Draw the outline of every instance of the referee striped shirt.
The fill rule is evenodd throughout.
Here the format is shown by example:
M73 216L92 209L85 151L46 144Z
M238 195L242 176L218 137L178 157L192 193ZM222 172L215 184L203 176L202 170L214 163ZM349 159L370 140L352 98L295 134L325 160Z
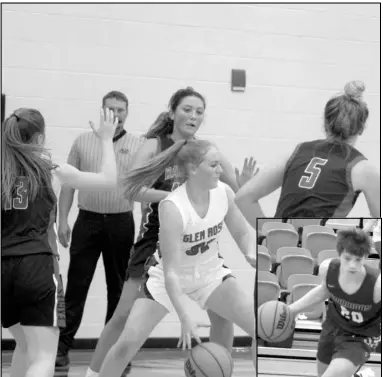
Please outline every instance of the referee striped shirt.
M96 191L79 190L78 197L78 206L80 209L103 214L109 214L126 212L132 210L127 200L123 198L121 187L110 190ZM93 132L88 132L78 136L71 149L68 158L67 163L84 172L100 172L102 157L102 149L100 141ZM128 133L124 130L124 134L116 139L113 144L117 163L117 172L119 178L127 169L128 165L132 157L141 145L143 141L142 137L136 136Z

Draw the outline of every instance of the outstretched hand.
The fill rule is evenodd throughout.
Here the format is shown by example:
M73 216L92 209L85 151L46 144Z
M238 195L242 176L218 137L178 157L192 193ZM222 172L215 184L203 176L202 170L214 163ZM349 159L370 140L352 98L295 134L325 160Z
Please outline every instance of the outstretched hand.
M99 128L97 129L92 121L89 121L90 126L97 137L103 140L112 140L115 134L115 132L118 122L118 117L115 117L113 111L107 108L104 110L102 107L100 110L100 117Z
M259 169L256 160L252 157L248 158L245 158L241 174L236 166L235 168L236 180L239 187L241 187L249 181L252 177L258 173Z

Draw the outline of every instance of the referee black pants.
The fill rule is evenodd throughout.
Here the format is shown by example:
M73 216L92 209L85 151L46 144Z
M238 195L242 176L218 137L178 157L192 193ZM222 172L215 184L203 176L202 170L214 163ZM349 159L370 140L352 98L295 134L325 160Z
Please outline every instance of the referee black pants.
M74 338L80 326L87 296L100 255L102 254L106 278L107 292L107 310L105 324L111 318L118 303L122 290L131 249L134 242L134 219L131 211L117 214L102 214L80 210L72 232L72 237L70 249L70 258L65 296L66 316L66 327L60 331L59 352L66 353L73 345Z

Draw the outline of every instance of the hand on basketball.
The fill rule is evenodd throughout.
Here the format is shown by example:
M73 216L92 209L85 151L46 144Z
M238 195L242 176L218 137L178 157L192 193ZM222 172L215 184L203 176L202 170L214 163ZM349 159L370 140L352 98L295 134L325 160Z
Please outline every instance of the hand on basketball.
M89 123L92 129L96 136L102 140L109 140L113 139L118 122L118 117L115 117L113 111L106 108L107 109L100 108L100 124L98 129L96 130L94 123L90 120Z
M236 178L238 186L241 187L249 181L252 177L258 173L259 169L259 168L256 164L256 160L252 159L254 158L252 157L249 158L251 159L245 158L241 174L238 168L235 168Z
M181 335L177 345L178 348L182 347L182 350L189 349L193 348L192 347L192 336L198 342L196 343L201 343L201 341L198 335L197 328L196 324L191 320L189 316L185 316L181 319L180 317L181 323Z

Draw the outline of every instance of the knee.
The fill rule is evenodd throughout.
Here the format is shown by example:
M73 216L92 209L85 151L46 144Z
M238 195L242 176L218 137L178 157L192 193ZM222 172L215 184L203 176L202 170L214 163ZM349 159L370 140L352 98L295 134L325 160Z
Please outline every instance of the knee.
M114 329L122 331L124 329L129 313L115 311L112 317L108 322L108 327L110 327Z
M139 348L140 346L140 335L138 330L129 329L123 333L116 344L116 354L118 358L124 358L127 354L129 350Z

